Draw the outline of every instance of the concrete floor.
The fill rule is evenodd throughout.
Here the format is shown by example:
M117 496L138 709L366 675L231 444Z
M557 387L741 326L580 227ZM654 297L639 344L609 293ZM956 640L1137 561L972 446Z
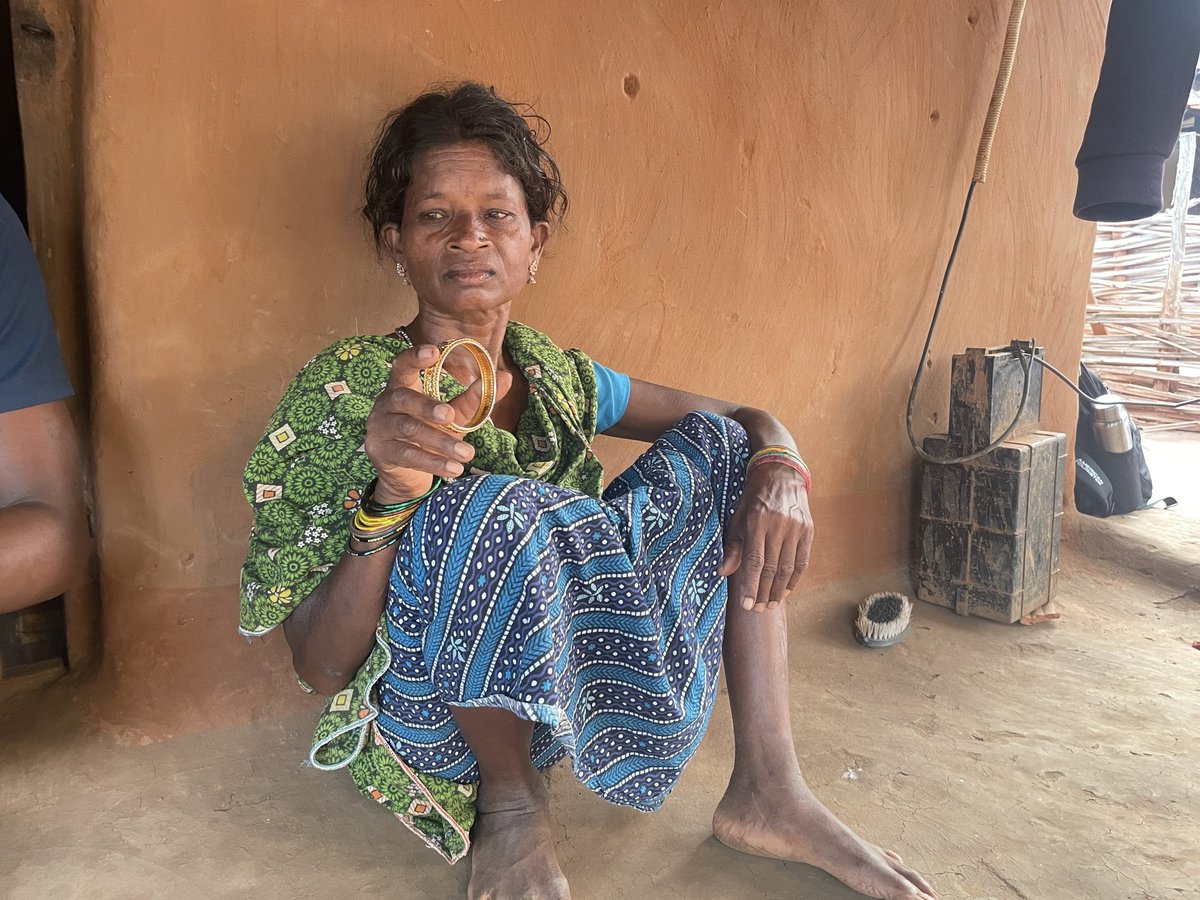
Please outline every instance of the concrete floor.
M1196 773L1200 767L1200 640L1200 522L1194 506L1079 525L1077 547L1064 553L1060 622L1009 628L919 604L913 635L886 652L858 649L848 631L851 607L865 592L904 585L900 577L848 582L813 592L794 603L792 682L798 746L811 783L822 798L860 832L897 851L932 878L943 898L1200 898L1200 829L1196 821ZM449 869L379 807L357 795L348 777L299 767L313 719L309 714L131 748L89 731L79 714L75 687L67 679L0 703L0 896L14 900L88 898L330 898L375 894L399 898L454 897L465 888L468 862ZM559 855L577 898L847 898L858 896L815 869L736 854L712 840L707 823L724 784L732 749L725 700L701 749L666 808L652 817L607 805L587 794L559 767L551 782L561 833Z
M1200 515L1200 429L1197 425L1197 430L1156 432L1142 436L1144 451L1154 484L1154 499L1172 495L1177 499L1183 512L1194 517Z

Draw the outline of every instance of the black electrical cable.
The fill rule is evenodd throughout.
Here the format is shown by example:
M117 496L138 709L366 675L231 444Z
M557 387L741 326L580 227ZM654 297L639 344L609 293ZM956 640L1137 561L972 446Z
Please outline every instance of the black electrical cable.
M1127 401L1123 399L1100 401L1086 394L1069 378L1051 364L1043 359L1035 356L1034 361L1050 371L1070 387L1087 403L1093 407L1097 405L1109 406L1119 402L1124 407L1177 409L1200 403L1200 397L1178 402L1158 401Z
M909 395L906 416L906 424L909 441L916 453L926 461L939 464L956 464L971 461L993 451L1013 433L1025 410L1030 387L1030 363L1022 352L1018 354L1023 370L1023 383L1021 399L1016 415L1010 424L998 438L979 451L957 457L945 458L936 457L924 450L917 441L913 422L915 402L921 380L923 376L931 345L942 310L947 286L963 235L973 195L977 182L972 181L967 193L960 221L942 279L937 300Z

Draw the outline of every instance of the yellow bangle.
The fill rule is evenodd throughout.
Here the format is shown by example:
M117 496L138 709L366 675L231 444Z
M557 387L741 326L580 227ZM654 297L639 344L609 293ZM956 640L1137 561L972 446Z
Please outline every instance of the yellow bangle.
M417 511L417 507L384 516L377 516L367 513L360 507L356 512L351 523L352 532L368 533L375 532L401 525L413 517Z
M487 350L477 341L467 338L460 338L442 343L439 347L439 357L433 365L420 371L420 376L423 390L426 395L439 402L443 401L440 386L443 369L444 360L453 350L461 348L467 350L475 360L480 370L483 391L479 408L469 421L463 426L453 422L445 427L461 434L471 433L481 427L490 419L496 400L496 375L495 366Z

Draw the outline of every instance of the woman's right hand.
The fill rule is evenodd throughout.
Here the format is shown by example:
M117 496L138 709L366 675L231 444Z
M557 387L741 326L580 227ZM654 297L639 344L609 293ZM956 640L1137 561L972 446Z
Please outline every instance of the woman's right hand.
M435 475L443 478L460 476L476 453L473 447L447 428L451 422L467 422L479 407L483 382L479 379L469 385L466 392L448 403L438 402L422 393L419 371L436 363L438 351L433 345L422 345L402 351L394 358L386 387L376 399L366 425L365 451L379 475L374 495L381 503L396 503L428 492ZM511 375L499 373L496 393L501 396L507 389L499 380L504 379L511 385Z

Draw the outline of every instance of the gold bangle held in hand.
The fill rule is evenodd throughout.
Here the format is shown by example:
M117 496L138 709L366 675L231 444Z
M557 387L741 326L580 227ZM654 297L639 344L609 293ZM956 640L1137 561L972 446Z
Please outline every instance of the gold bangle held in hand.
M420 376L423 392L432 399L443 403L440 387L444 361L453 350L461 348L469 352L479 366L482 385L482 394L478 410L466 424L450 423L446 427L457 433L464 434L472 432L483 426L490 419L496 400L496 372L494 364L487 350L477 341L467 338L459 338L439 344L439 357L433 365L420 371Z

